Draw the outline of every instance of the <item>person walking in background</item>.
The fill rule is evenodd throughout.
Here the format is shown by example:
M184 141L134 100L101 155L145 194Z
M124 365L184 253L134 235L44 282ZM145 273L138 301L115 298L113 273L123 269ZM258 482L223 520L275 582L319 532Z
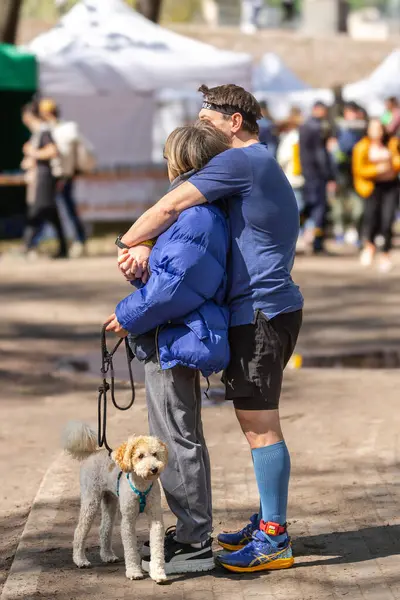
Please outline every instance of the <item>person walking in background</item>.
M39 133L42 128L42 123L39 118L39 108L37 102L32 102L32 103L25 105L22 110L22 122L31 134L29 142L33 149L37 147L39 140ZM26 202L28 207L32 206L35 200L37 171L36 166L36 161L25 154L21 163L21 169L25 172L26 192Z
M333 163L327 148L327 141L330 136L330 125L328 119L328 108L323 102L317 102L313 107L311 116L300 128L299 136L300 146L300 156L302 171L304 178L304 206L305 217L310 219L312 231L312 245L315 253L323 251L327 208L327 191L334 193L336 186Z
M45 98L40 101L39 107L40 115L50 128L59 152L59 160L57 166L53 165L53 170L59 179L58 184L58 192L75 230L76 240L71 247L70 252L71 257L76 258L85 254L86 234L84 226L77 211L74 193L74 181L77 169L77 164L76 142L79 137L77 124L72 122L64 123L60 120L60 112L56 103L51 98Z
M276 155L279 139L277 128L273 118L270 113L267 103L264 100L259 103L260 106L262 117L258 122L259 128L259 138L260 142L266 144L273 156L277 156Z
M376 236L380 234L384 237L384 244L379 266L380 270L384 272L389 271L392 266L390 251L392 247L392 231L399 199L399 181L398 176L400 169L399 139L388 134L379 119L375 118L370 120L366 136L354 146L352 164L353 169L354 185L357 192L365 201L363 228L363 236L365 240L365 245L361 255L361 264L368 267L372 264L376 250L375 241Z
M400 135L400 108L398 100L394 97L389 97L391 98L386 99L385 104L386 109L382 117L382 123L386 128L387 133L391 135Z
M332 205L332 218L336 240L340 242L358 243L363 212L363 201L354 190L352 172L352 155L354 147L365 135L367 127L367 122L365 118L360 118L360 108L355 102L349 102L344 105L342 117L337 119L335 123L337 129L336 138L330 145L336 168L336 175L338 186L338 191Z
M302 172L300 159L299 128L303 121L301 110L293 106L288 117L280 126L281 134L277 154L277 159L292 187L295 194L300 214L304 208L303 197L304 178Z
M35 177L32 190L30 190L31 198L31 203L28 207L27 227L24 233L24 239L27 255L33 258L38 242L40 233L46 223L50 223L55 229L59 243L59 249L54 258L67 258L67 244L57 209L56 200L56 178L53 174L51 163L59 154L50 131L45 126L31 105L23 110L23 121L33 134L30 140L23 146L24 159L23 163L30 164L30 168L35 170Z

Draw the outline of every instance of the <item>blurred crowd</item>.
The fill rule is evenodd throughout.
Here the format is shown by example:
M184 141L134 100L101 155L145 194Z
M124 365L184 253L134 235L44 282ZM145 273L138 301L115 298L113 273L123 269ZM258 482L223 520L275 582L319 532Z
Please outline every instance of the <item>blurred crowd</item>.
M321 102L315 102L310 118L304 119L299 109L293 107L287 119L275 123L268 110L266 103L262 103L263 119L260 124L260 139L269 145L288 178L295 192L301 217L302 233L299 243L308 252L321 253L325 251L325 241L328 233L332 234L337 244L351 244L360 248L360 260L362 265L370 267L379 248L379 270L388 271L392 266L390 255L394 224L399 206L400 140L400 107L396 98L388 98L386 102L386 111L378 117L370 117L363 108L354 102L343 103L340 111Z
M21 166L25 173L27 188L27 202L28 206L27 223L24 235L25 252L30 259L36 257L36 250L46 224L52 225L56 234L59 246L54 258L80 257L86 252L86 235L84 226L77 211L74 193L74 179L79 172L90 172L95 167L95 160L91 147L81 134L77 124L71 121L65 122L61 120L59 109L55 101L50 98L43 98L24 107L22 113L23 122L31 134L29 141L23 147L23 159ZM75 240L69 249L64 229L59 213L59 208L62 203L74 229Z
M265 102L261 102L263 118L260 122L260 141L266 143L279 162L295 192L301 219L301 234L298 246L305 251L317 254L326 252L325 242L329 234L337 244L350 244L360 249L360 260L363 266L371 266L379 249L379 270L388 271L392 266L390 255L394 225L399 207L400 139L400 107L396 98L387 98L385 112L378 117L370 117L363 108L353 101L330 107L322 102L315 102L309 117L305 118L300 109L293 107L285 120L277 122L272 117ZM35 257L37 246L47 223L53 225L60 246L54 258L77 257L84 255L86 250L86 232L76 208L74 186L76 174L91 172L96 164L91 146L83 137L76 123L61 121L59 108L52 98L44 98L24 107L22 118L31 135L30 140L24 145L22 167L26 173L28 210L28 219L24 237L25 251L29 257ZM75 239L69 248L58 210L62 204L74 230Z

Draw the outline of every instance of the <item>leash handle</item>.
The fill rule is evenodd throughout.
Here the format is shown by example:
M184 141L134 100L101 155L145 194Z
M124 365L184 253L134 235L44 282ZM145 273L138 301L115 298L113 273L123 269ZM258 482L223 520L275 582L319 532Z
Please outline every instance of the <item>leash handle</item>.
M112 449L108 444L106 435L107 423L107 392L111 391L111 399L113 404L118 410L125 411L131 408L135 399L135 388L131 362L134 357L131 353L127 337L125 340L125 346L128 368L131 390L131 398L126 406L120 406L117 402L115 396L115 379L113 359L115 353L123 341L122 337L114 347L111 352L107 348L106 331L107 324L102 326L101 337L101 372L103 376L102 383L98 390L98 444L100 448L104 446L111 455ZM110 372L111 384L107 383L107 373Z

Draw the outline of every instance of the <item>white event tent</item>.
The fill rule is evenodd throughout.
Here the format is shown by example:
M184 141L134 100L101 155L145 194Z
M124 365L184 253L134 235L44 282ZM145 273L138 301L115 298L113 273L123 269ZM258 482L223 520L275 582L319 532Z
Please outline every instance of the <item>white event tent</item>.
M166 88L195 88L202 83L214 85L231 81L248 85L251 75L251 59L248 55L224 51L179 35L150 22L132 9L122 0L83 0L66 14L55 28L41 35L30 44L30 49L38 57L40 68L40 87L42 93L57 98L66 117L77 120L88 137L95 144L101 165L108 166L119 164L135 164L149 162L151 155L151 131L154 107L154 92Z
M400 98L400 49L397 49L387 56L383 62L375 69L369 77L354 83L346 85L343 90L343 96L345 100L350 100L358 102L372 115L379 115L383 112L385 98L393 96Z
M314 89L296 76L275 53L265 53L260 62L253 70L253 90L258 100L263 100L267 101L272 114L277 119L286 117L291 107L296 106L300 108L307 114L315 101L320 100L328 103L332 102L333 98L332 91L325 89Z
M251 57L246 54L224 51L177 34L152 23L137 13L122 0L82 0L69 11L53 29L41 35L30 44L29 49L37 56L39 64L40 90L42 94L51 96L60 104L63 119L77 121L83 134L94 144L100 168L151 164L153 152L153 132L156 110L156 96L162 90L195 90L201 84L215 85L232 82L249 87L251 80ZM80 182L77 192L78 198L89 204L90 217L86 212L86 219L128 218L138 215L149 202L154 202L159 194L157 183L148 178L141 181Z

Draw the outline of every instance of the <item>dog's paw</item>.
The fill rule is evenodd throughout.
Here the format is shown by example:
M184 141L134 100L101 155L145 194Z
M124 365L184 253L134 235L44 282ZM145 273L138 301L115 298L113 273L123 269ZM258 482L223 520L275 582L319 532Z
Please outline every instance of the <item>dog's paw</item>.
M115 563L119 561L120 559L119 557L112 552L110 553L100 553L100 555L102 562L107 563Z
M135 567L131 567L126 569L126 577L131 580L137 580L142 579L144 578L144 574L139 567L133 568Z
M167 581L167 577L164 571L162 570L150 570L150 578L158 584L162 584L166 582Z
M91 566L91 564L89 560L88 560L84 557L78 557L80 558L75 557L74 556L73 561L78 568L90 568Z

